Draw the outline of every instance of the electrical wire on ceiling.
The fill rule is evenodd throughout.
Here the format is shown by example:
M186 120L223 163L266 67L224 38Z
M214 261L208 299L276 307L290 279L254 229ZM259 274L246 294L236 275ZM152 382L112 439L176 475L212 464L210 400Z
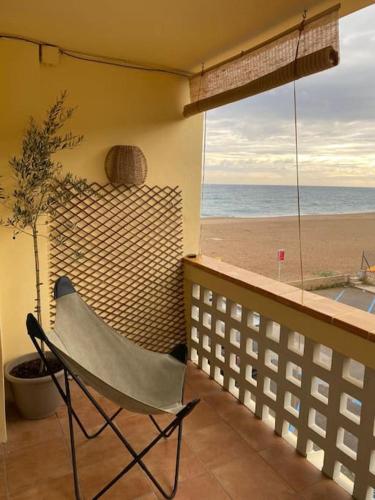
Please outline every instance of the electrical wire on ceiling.
M78 60L119 67L126 69L137 70L142 71L163 73L188 78L192 75L192 73L178 69L153 66L149 66L132 62L122 59L113 58L81 52L65 48L43 41L18 35L2 33L0 33L0 39L16 40L32 44L40 47L44 45L58 49L59 53L62 55Z

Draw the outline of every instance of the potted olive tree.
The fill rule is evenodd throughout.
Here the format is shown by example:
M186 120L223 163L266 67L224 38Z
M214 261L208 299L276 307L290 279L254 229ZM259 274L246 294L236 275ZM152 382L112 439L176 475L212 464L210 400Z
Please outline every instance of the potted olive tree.
M67 202L75 193L86 191L88 186L85 180L76 177L69 173L62 173L62 164L53 158L57 152L74 148L81 143L83 136L61 131L75 110L65 106L66 92L63 92L48 110L45 118L40 124L32 117L23 136L21 156L11 158L9 163L15 182L14 191L6 198L10 205L10 216L3 223L13 229L13 239L20 233L26 233L32 237L35 269L35 312L39 323L43 325L41 295L41 286L39 248L40 226L48 223L48 216L52 213L55 205ZM60 396L37 352L19 357L5 365L5 377L11 384L16 404L22 415L27 418L42 418L54 413L61 402ZM47 352L49 364L58 379L61 380L63 373L58 361L52 354Z

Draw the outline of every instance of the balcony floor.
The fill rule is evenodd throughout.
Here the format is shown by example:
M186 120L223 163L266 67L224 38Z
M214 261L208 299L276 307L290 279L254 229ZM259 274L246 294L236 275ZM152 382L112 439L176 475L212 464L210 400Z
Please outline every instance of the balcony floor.
M281 438L276 436L272 430L194 366L189 365L186 387L186 399L200 396L201 402L184 424L182 456L179 488L175 499L206 500L242 499L261 500L338 500L352 498L344 490L325 477ZM38 421L26 421L19 418L14 410L8 411L8 443L0 446L0 500L10 499L25 500L52 500L73 499L72 480L67 429L66 409L62 407L53 417ZM111 431L107 430L95 440L89 442L76 430L81 486L84 498L91 498L131 457ZM134 468L127 476L118 482L104 498L113 499L136 499L149 500L159 498L155 488L139 468ZM170 486L173 472L176 438L161 442L146 458L145 462L166 487ZM124 412L116 420L120 428L125 431L136 449L140 449L156 434L149 418ZM74 390L75 407L90 430L94 430L101 422L100 418L78 391ZM113 405L99 396L100 401L108 411L114 410ZM166 416L159 416L158 421L164 423L170 419Z

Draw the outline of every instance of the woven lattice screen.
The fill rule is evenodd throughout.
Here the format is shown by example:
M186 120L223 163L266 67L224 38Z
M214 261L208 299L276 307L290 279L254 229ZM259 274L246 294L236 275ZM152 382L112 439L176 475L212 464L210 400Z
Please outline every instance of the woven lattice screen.
M296 26L274 38L266 42L193 76L190 81L191 103L185 106L183 115L188 116L269 90L297 79L329 68L338 64L339 57L338 14L339 5L319 15L306 21L300 34L302 25ZM298 39L300 38L297 60L296 58Z
M106 322L118 331L146 348L166 353L178 343L185 340L182 265L182 204L180 188L166 187L130 187L92 184L90 194L76 195L64 206L58 206L51 221L50 242L50 284L52 289L55 280L62 275L69 276L80 294ZM55 311L52 303L52 316Z

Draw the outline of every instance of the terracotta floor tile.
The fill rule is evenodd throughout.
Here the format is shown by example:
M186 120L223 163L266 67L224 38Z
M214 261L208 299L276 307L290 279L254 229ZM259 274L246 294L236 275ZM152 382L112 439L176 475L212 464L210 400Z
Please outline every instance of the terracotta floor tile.
M117 437L110 429L106 429L98 438L91 440L83 440L77 444L77 452L78 460L83 464L101 463L104 459L109 459L116 457L121 463L130 459L131 455ZM141 451L157 434L151 423L147 422L145 428L140 425L128 430L127 436L130 443L137 452ZM174 458L176 440L173 436L167 440L161 439L147 456L148 460L159 465L162 460L167 463Z
M7 485L5 471L5 460L3 455L4 454L0 455L0 500L6 500L7 498Z
M225 492L221 486L211 473L207 473L205 474L190 480L180 482L178 488L175 498L177 500L230 500L230 497ZM162 498L159 492L156 497Z
M131 457L128 451L119 439L112 433L106 430L102 435L92 440L88 440L79 442L76 447L77 459L80 466L98 465L99 469L102 463L107 460L117 459L119 464L125 464Z
M80 402L84 402L88 400L86 396L82 390L74 380L70 380L70 390L71 396L73 400L76 404ZM87 385L86 387L93 397L97 399L103 397L96 390L91 387Z
M74 396L73 401L73 407L81 420L84 423L88 430L100 426L104 421L102 417L89 400L83 394L81 395ZM95 395L98 402L107 413L110 416L119 408L113 403L107 399L91 390ZM62 405L57 412L59 418L63 419L67 419L67 412L66 405Z
M196 378L201 378L199 379L207 378L207 375L196 365L190 361L188 361L186 369L186 380L188 381L191 379Z
M12 494L24 492L26 488L37 485L47 478L52 479L56 479L71 472L71 466L69 453L65 442L63 438L59 439L49 440L34 446L28 446L6 454L6 472L9 492Z
M197 454L204 465L210 469L229 462L237 458L246 458L247 456L255 453L248 444L235 433L231 427L223 422L206 427L188 435L187 441L190 448Z
M297 453L293 447L280 437L274 436L274 443L269 447L259 453L266 461L272 467L276 470L279 475L293 487L296 491L300 491L322 479L322 475L320 471L306 460L306 459Z
M26 487L24 490L12 495L10 500L73 500L74 498L73 478L72 474L68 474L59 478L50 480L45 478L36 485Z
M52 439L57 439L63 437L62 429L56 415L44 419L36 420L28 420L21 417L13 407L8 406L7 411L7 434L8 440L5 446L7 452L20 449L26 446L31 446L39 444Z
M121 461L115 459L103 461L101 465L93 465L81 467L80 472L80 479L82 492L85 498L89 499L108 483L115 475L121 471L121 468L127 464L127 460ZM144 473L136 466L115 484L103 497L109 500L132 500L153 493L152 487L150 482Z
M58 417L60 425L62 430L63 436L67 444L67 445L71 446L70 445L69 429L68 418L66 418ZM82 442L86 442L87 438L84 436L77 423L74 420L73 424L74 430L74 434L75 442L78 444ZM88 430L88 432L93 432L100 426L96 426L86 430Z
M194 393L199 397L203 397L204 395L219 391L222 392L221 386L211 379L205 373L201 372L202 374L187 378L186 386Z
M174 479L176 455L177 438L173 439L169 439L157 444L145 457L144 462L150 469L162 486L167 489L171 488ZM181 481L187 480L200 475L206 472L206 470L198 455L193 452L183 439L180 458L180 470L179 477Z
M300 493L301 500L351 500L352 496L348 493L341 487L332 480L325 478L316 483L312 486L306 489Z
M285 482L277 474L258 454L254 453L251 457L238 459L213 470L214 475L221 484L230 497L236 500L296 500L295 491Z
M105 423L103 419L97 415L95 410L83 410L77 412L80 419L86 430L89 434L93 434L95 432ZM69 441L69 423L67 413L63 416L59 415L59 421L64 437ZM75 438L77 442L81 442L87 440L83 433L76 422L74 420L74 428ZM103 432L109 432L109 428L108 428Z
M221 420L217 413L202 399L185 420L183 424L183 431L185 435L192 433L205 427L219 423Z
M125 463L131 459L131 455L113 432L108 428L98 438L91 440L87 440L83 438L77 441L77 454L79 465L90 465L99 464L104 460L116 457L120 463ZM119 424L121 429L127 431L127 436L130 443L137 452L141 451L158 433L149 419L141 416L127 418L127 419ZM167 440L162 439L151 451L145 458L147 464L165 472L168 479L173 476L176 446L177 433ZM181 469L181 476L189 477L197 474L200 469L200 461L183 442L182 452Z
M77 385L77 384L72 381L71 380L70 387L71 397L74 408L77 409L82 405L84 405L85 401L85 397L83 393ZM66 414L66 407L65 403L58 408L57 413L58 416L65 416ZM63 389L64 389L65 392L65 386Z
M167 439L161 439L145 456L145 463L150 466L158 466L162 462L166 463L170 462L173 463L175 459L175 455L177 443L177 437L174 435ZM191 450L182 441L181 446L181 457L189 458L192 454Z
M131 458L123 448L120 453L118 448L110 445L111 438L104 439L100 438L94 441L89 441L87 446L79 445L77 450L81 491L84 498L90 498L106 484L129 462ZM45 482L41 481L35 484L24 488L11 498L19 500L29 500L34 499L51 500L74 499L72 474L63 477ZM105 496L109 499L118 499L157 498L153 495L151 485L144 474L136 465L133 470L116 484Z
M95 391L92 390L90 391L94 396L99 404L109 415L113 413L118 410L118 405L114 403L100 394ZM130 414L127 410L123 410L124 414ZM89 404L92 405L92 404L89 400ZM86 397L86 401L88 401L87 399Z
M129 417L127 416L124 417L120 416L116 419L116 423L121 431L133 447L138 451L142 449L153 439L157 436L158 432L149 418L143 415L134 415Z
M126 465L132 458L117 437L107 430L101 436L93 440L79 443L77 447L78 462L81 467L87 465L101 467L103 461L111 460L116 456L117 464ZM144 458L146 464L165 487L169 488L173 480L176 454L177 434L176 437L172 437L167 440L162 439ZM180 469L180 478L183 479L193 477L202 473L203 466L200 460L183 441L182 446ZM130 441L135 450L139 452L152 438L156 436L156 432L150 422L145 421L147 431L143 435L129 432L130 436ZM141 427L136 427L136 431L141 431ZM151 429L152 437L147 434Z
M156 488L139 467L135 466L130 473L120 480L106 496L106 498L113 499L139 499L157 498L156 493ZM83 492L89 497L96 492L108 482L113 476L121 470L121 466L125 466L130 459L129 456L125 461L115 460L104 461L104 466L92 464L90 467L83 467L80 474ZM169 492L172 488L174 477L174 466L175 454L162 446L160 451L148 460L144 459L146 464L165 490ZM182 452L180 468L180 480L190 480L202 472L201 464L193 460L192 452L187 450L185 445ZM171 443L170 449L176 443Z
M180 485L176 500L280 500L347 500L351 497L331 480L323 479L321 474L292 448L234 398L200 370L189 364L187 369L186 400L200 396L201 401L184 423L180 475ZM0 500L74 500L69 444L67 413L65 408L60 408L55 417L39 421L22 421L12 409L8 414L9 443L0 449ZM84 499L89 499L131 460L131 456L124 446L108 427L96 440L87 440L75 426L78 460ZM177 433L168 440L163 440L143 459L165 490L170 491L174 477ZM130 473L119 481L105 497L111 499L154 500L160 497L160 492L136 465ZM138 452L154 438L158 432L148 417L123 411L114 422ZM81 392L71 384L75 407L90 433L96 430L104 421ZM100 403L109 414L116 410L115 405L95 392ZM173 417L165 414L155 417L161 427L167 425ZM5 469L11 497L7 498Z
M147 415L143 415L131 413L123 413L125 414L120 414L116 421L119 427L130 436L135 436L138 434L143 434L145 431L148 434L153 434L158 433L149 417ZM158 415L154 418L161 424L163 420L168 420L170 419L169 415L165 416L160 416Z
M239 401L228 392L223 390L219 392L215 392L207 394L203 397L203 400L218 413L219 416L224 417L240 407L241 407Z
M146 422L147 417L139 415L132 414L123 410L114 421L122 430L127 429L129 434L128 437L131 438L130 432L140 433L144 432L151 436L154 429L151 422ZM98 413L94 408L81 407L81 408L76 409L78 415L87 432L91 434L97 431L105 422L103 418ZM67 412L60 414L59 421L62 427L63 433L66 439L69 440L69 426ZM79 428L78 424L74 421L74 430L76 442L80 443L88 441L87 439ZM114 432L108 427L104 430L102 435ZM146 429L146 425L150 428Z
M183 400L185 403L191 401L195 399L200 399L199 391L198 390L196 386L193 388L191 387L187 384L185 384L184 391L184 395Z
M41 481L38 485L30 486L12 496L12 500L74 500L74 495L73 476L70 474L57 479ZM119 499L144 500L154 500L158 497L152 491L152 486L143 473L135 468L129 475L120 480L104 497L115 500ZM80 485L82 497L86 499L90 498L106 484L115 474L121 470L121 464L116 462L108 461L100 469L96 466L80 467Z
M228 424L239 433L239 434L253 449L258 451L267 448L274 443L275 435L274 431L266 424L256 417L244 406L239 406L234 411L227 414L223 417Z

